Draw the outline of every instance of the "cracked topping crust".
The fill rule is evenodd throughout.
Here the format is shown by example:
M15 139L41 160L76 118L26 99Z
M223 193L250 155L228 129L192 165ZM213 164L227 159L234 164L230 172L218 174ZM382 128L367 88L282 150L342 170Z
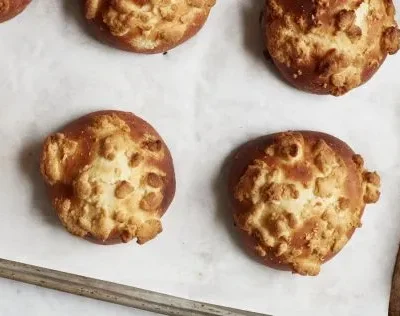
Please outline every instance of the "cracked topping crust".
M70 233L82 237L90 237L101 242L110 243L121 241L126 243L136 237L138 243L142 244L156 237L163 230L160 219L172 201L175 191L175 179L172 159L169 150L157 132L146 122L131 113L115 111L103 111L92 113L81 118L66 127L62 132L49 136L45 141L41 161L41 171L45 181L48 185L52 201L62 223Z
M247 246L267 265L280 269L291 270L302 275L317 275L320 271L320 266L340 251L351 237L355 229L361 226L361 218L366 204L377 202L379 198L380 178L377 173L365 170L362 157L355 154L345 143L334 137L323 133L305 131L280 133L259 138L241 147L234 158L229 185L234 211L234 220L236 225L242 232Z
M119 48L130 51L141 53L159 53L169 50L182 43L197 33L206 21L211 9L215 4L216 0L85 0L85 14L87 19L95 24L98 37L103 40Z
M264 23L266 48L283 76L292 84L300 89L319 94L331 94L337 96L342 95L370 79L384 61L388 54L394 54L400 49L400 31L395 21L395 10L392 0L352 0L348 1L330 0L266 0L266 8L264 16Z
M27 5L32 1L30 0L0 0L0 23L8 20L14 17L23 11Z

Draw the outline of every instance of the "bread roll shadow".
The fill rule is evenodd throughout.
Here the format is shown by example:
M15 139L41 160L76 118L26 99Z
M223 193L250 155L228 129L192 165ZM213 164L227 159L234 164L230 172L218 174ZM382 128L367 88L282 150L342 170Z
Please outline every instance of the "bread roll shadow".
M33 141L26 144L21 150L19 156L19 164L22 175L29 180L31 188L32 211L36 213L35 215L42 216L43 218L48 224L56 226L60 228L58 217L53 209L48 197L46 187L42 179L40 172L40 157L42 149L42 141Z
M76 23L82 32L83 32L91 39L92 39L97 42L97 41L86 20L84 14L84 0L63 0L63 8L67 19L72 21L72 23Z
M254 257L249 252L245 250L239 231L235 228L233 218L233 212L228 188L230 168L231 168L234 157L239 150L243 145L240 146L231 151L228 156L224 159L219 172L214 180L214 193L216 209L216 219L223 227L228 235L230 239L240 250L244 254L254 263Z
M243 44L246 50L250 55L250 56L258 61L262 67L266 67L271 74L277 79L281 82L288 86L290 85L284 80L283 80L273 63L265 47L264 42L262 31L262 18L265 4L265 0L249 0L247 5L243 6L242 16L243 30L244 30L243 37Z

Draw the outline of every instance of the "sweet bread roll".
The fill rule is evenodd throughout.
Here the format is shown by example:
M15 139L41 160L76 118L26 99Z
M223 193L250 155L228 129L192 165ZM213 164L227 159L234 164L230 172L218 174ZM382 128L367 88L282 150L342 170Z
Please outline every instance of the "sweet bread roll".
M27 5L32 1L30 0L0 0L0 23L8 20L14 17L23 11Z
M85 13L86 17L94 26L98 38L116 47L121 49L138 53L159 53L164 52L173 48L184 42L193 36L199 31L206 21L210 11L216 0L85 0Z
M229 185L234 214L234 221L244 237L246 246L266 265L283 270L289 270L302 275L318 275L321 265L340 251L350 239L355 229L361 226L361 218L366 204L377 202L379 198L380 178L377 173L365 170L363 159L341 140L323 133L307 131L280 133L262 137L245 144L234 156Z
M286 80L297 88L318 94L331 94L337 96L342 95L370 79L384 61L388 54L394 54L400 49L400 32L395 21L395 10L392 0L353 0L345 1L323 0L266 0L266 6L263 23L266 47L275 64Z
M115 111L103 111L89 114L70 124L59 133L50 136L45 140L41 161L41 172L48 186L52 202L62 223L70 233L82 237L88 237L102 243L127 242L137 237L137 243L142 244L154 238L162 231L161 218L172 201L175 191L175 179L172 158L166 145L158 133L146 122L131 113Z

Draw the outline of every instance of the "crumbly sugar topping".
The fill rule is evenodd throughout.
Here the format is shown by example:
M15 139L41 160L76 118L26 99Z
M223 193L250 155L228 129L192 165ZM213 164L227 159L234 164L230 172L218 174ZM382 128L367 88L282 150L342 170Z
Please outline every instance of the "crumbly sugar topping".
M42 159L41 170L46 181L56 193L58 187L64 188L54 197L53 203L63 224L71 233L83 237L89 235L101 240L105 240L114 235L121 238L124 243L136 238L140 245L153 238L163 230L160 220L161 214L161 205L164 198L165 185L164 180L166 176L165 172L154 163L163 159L165 154L165 149L160 139L151 134L146 134L140 139L134 139L131 134L132 126L128 126L125 121L113 114L97 116L82 132L82 137L70 137L62 133L48 137L45 143ZM73 169L75 165L79 165L79 161L88 157L88 161L80 166L78 170ZM89 139L90 145L87 153L83 149Z
M179 42L190 28L197 24L198 19L203 20L208 16L210 9L215 5L216 0L86 0L86 18L90 20L101 16L102 21L108 28L112 35L119 37L123 37L130 45L141 50L151 50L161 45Z
M279 135L273 144L265 148L265 156L261 159L257 159L250 164L235 189L235 199L244 205L251 205L246 210L235 214L235 222L242 230L256 241L255 250L259 256L264 257L271 253L280 262L292 267L293 271L303 275L318 275L320 266L327 258L340 251L347 242L354 229L361 226L361 216L366 203L375 203L379 198L380 177L376 174L364 170L362 158L357 154L352 157L353 170L350 169L342 157L322 139L317 142L311 142L304 138L301 133L284 133ZM355 171L354 175L349 174Z
M291 70L293 79L298 80L307 80L307 76L316 76L320 78L321 89L328 89L332 95L341 95L358 86L376 70L388 54L394 54L400 49L400 32L395 21L395 10L392 0L337 1L329 0L296 0L292 1L284 0L268 0L266 12L266 40L269 54L278 62Z

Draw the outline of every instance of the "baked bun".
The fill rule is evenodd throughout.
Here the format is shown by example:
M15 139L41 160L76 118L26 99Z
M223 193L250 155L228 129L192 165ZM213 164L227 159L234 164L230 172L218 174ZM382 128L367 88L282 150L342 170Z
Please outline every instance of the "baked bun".
M366 204L378 202L379 196L380 178L377 173L366 171L363 166L363 159L342 141L332 136L320 132L303 131L273 134L251 141L240 148L234 157L229 184L234 214L234 222L243 234L247 247L259 257L265 265L283 270L289 270L302 275L318 275L321 265L340 251L351 237L355 229L361 226L361 218Z
M161 218L172 201L175 191L175 179L172 158L166 145L157 132L148 123L131 113L115 111L102 111L89 114L68 125L62 132L50 136L45 140L41 161L41 172L48 187L53 204L62 223L70 233L82 237L88 237L102 243L127 242L137 237L137 243L142 244L154 238L162 231Z
M14 17L23 11L27 5L32 1L30 0L0 0L0 23L8 20Z
M159 53L167 51L175 47L184 42L193 36L199 31L206 21L210 11L216 0L85 0L85 14L87 19L94 25L96 34L99 39L121 49L138 53Z
M392 0L350 0L346 1L326 0L266 0L266 8L263 21L266 48L280 72L291 84L300 89L317 94L331 94L337 96L342 95L370 79L384 61L388 54L394 54L400 49L400 32L395 21L395 10Z

